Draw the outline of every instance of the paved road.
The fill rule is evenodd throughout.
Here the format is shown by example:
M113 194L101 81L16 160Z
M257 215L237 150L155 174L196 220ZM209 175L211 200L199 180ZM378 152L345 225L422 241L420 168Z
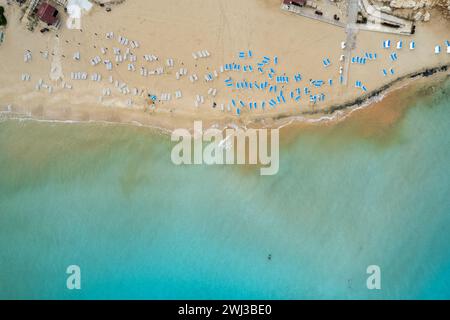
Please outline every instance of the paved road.
M336 21L332 19L322 16L320 16L314 13L315 9L304 8L300 9L292 5L291 6L287 5L287 8L288 6L290 12L297 14L301 16L316 20L333 25L338 27L345 28L346 26L345 24L339 21Z
M344 70L344 74L343 72L344 78L344 85L347 85L350 66L350 61L352 53L356 46L356 40L358 29L356 22L357 20L357 16L359 8L359 3L358 5L359 0L348 0L347 10L346 41L346 48L344 52L345 57Z

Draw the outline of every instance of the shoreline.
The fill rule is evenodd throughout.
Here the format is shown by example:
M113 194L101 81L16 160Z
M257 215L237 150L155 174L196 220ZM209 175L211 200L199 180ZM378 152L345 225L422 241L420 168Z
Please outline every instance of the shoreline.
M239 121L231 121L219 128L223 130L231 127L245 129L249 127L256 128L278 129L287 128L299 124L331 124L343 121L354 112L375 106L386 97L398 90L407 90L418 81L425 80L424 86L431 86L435 83L441 81L445 81L450 78L450 73L444 73L450 71L450 63L429 68L426 68L401 76L361 97L330 107L329 110L322 110L306 112L298 115L286 115L280 114L274 117L268 117L250 121L246 123L237 124ZM34 117L30 112L27 114L10 111L0 111L0 122L11 120L22 121L32 121L48 123L67 124L94 124L128 126L150 129L160 134L166 135L170 135L173 129L160 126L145 124L135 121L113 121L94 119L87 120L67 119L47 119ZM218 124L212 121L211 125L203 128L205 129L214 127L217 128ZM309 115L319 115L323 115L319 118L307 117ZM273 121L271 125L263 124L268 120ZM192 131L192 128L186 128L187 130Z
M342 51L339 41L345 40L344 30L315 21L293 16L279 9L279 0L267 0L264 6L257 0L247 2L194 0L188 4L158 3L139 0L126 3L109 13L95 5L91 13L83 16L83 30L62 29L57 34L25 31L16 18L21 15L16 7L8 7L11 18L7 29L7 41L0 48L4 60L10 62L0 66L0 117L59 122L121 124L152 128L167 134L178 127L191 129L194 121L202 120L205 128L250 127L280 128L293 122L327 123L340 120L353 111L375 104L398 86L423 78L435 79L435 74L447 74L450 66L450 54L433 54L432 47L446 39L449 23L436 16L432 23L422 24L414 36L409 37L389 35L364 31L358 33L358 43L352 54L361 57L369 53L379 54L372 62L352 65L348 86L338 85ZM269 65L271 74L301 77L290 84L268 79L269 67L261 73L230 70L218 73L217 70L231 62L256 66L260 57L274 57ZM417 49L381 50L380 45L387 36L393 42L417 41ZM113 52L127 50L125 62L116 62L111 70L92 63L92 57L111 62L122 56ZM269 83L280 91L242 89L242 82ZM179 66L191 75L199 74L201 81L189 81L188 77L174 77ZM197 60L191 56L196 49L210 49L211 57ZM136 49L120 44L121 35L140 41ZM86 81L74 81L73 74L83 71L92 78ZM252 58L242 60L235 54L251 48ZM142 74L142 70L164 69L163 74L147 76ZM330 57L334 66L328 68L322 65L321 57ZM23 52L32 52L34 58L28 62L21 59ZM312 28L310 33L287 33L286 31ZM212 81L202 81L202 75L217 73ZM388 56L394 50L401 58L398 63ZM119 29L114 21L128 19L126 24ZM145 55L156 54L158 60L146 61ZM264 105L262 102L279 99L275 106ZM147 97L153 94L156 102L151 107ZM178 99L162 98L172 94L181 93ZM153 8L148 15L142 16L143 8ZM236 85L224 85L232 77ZM313 85L313 79L322 83L318 86ZM209 33L199 32L208 26ZM108 37L108 33L114 31L115 37ZM287 98L279 101L284 91ZM188 44L183 39L193 38ZM28 75L28 81L23 80L23 75ZM390 69L390 75L381 72ZM152 32L142 32L144 27ZM364 83L364 87L352 83Z
M399 77L386 84L383 85L376 89L369 92L363 96L355 98L353 100L332 106L324 110L312 111L305 112L300 115L287 115L285 116L281 114L272 120L281 121L285 121L290 122L286 125L295 122L316 123L332 121L339 121L344 119L349 114L355 111L370 107L375 104L382 101L385 97L395 91L400 90L414 84L418 80L430 79L429 84L440 80L437 79L440 76L445 77L446 79L450 78L450 73L444 74L450 70L450 64L435 66L436 67L423 68L419 70ZM312 118L302 117L302 115L318 115L320 114L324 116L316 119ZM394 88L399 84L400 88ZM346 114L340 114L340 112L344 112ZM280 128L284 126L284 125L277 127ZM336 116L342 116L342 118Z

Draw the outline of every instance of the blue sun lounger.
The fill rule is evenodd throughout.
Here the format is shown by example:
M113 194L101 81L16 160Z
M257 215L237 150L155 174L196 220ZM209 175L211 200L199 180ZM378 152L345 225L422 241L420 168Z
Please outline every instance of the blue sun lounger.
M386 76L387 76L387 70L385 69L383 69L383 75Z

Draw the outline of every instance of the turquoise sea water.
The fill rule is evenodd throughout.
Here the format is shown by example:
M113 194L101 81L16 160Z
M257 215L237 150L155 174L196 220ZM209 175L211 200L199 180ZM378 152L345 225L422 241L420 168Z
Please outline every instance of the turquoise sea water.
M390 128L391 133L380 139L352 136L345 129L300 131L295 139L281 147L280 172L275 176L260 176L257 168L191 166L177 167L170 162L171 143L168 138L143 129L123 126L50 124L46 123L7 121L0 123L0 298L61 298L66 299L93 298L210 299L362 298L367 299L394 298L450 298L450 84L448 80L445 86L411 106L404 117ZM66 290L66 267L73 264L81 266L82 290ZM380 265L382 289L373 291L366 288L366 267L373 264Z

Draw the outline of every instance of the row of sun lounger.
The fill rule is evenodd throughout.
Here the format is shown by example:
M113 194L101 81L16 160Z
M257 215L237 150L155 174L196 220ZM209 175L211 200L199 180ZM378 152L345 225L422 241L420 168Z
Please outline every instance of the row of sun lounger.
M32 59L32 55L30 51L28 50L26 50L24 54L24 62L26 63L31 61Z
M80 59L80 52L75 52L73 55L73 60L79 61Z
M217 89L213 88L209 88L208 93L208 95L210 95L214 97L215 97L217 93Z
M162 67L157 68L154 70L148 70L147 68L143 67L141 67L140 70L140 75L146 77L149 75L162 75L164 72L164 68ZM129 71L133 71L135 70L131 70Z
M38 91L42 89L46 89L50 95L53 91L53 87L44 83L43 79L39 79L35 87L36 90Z
M192 57L196 60L199 58L206 58L210 56L210 53L206 50L203 50L195 52L192 53Z
M176 72L176 79L178 80L183 76L187 75L187 69L185 68L180 68L180 70Z
M101 75L97 73L93 73L92 75L91 73L91 80L96 82L100 82L102 78L102 76Z
M118 37L118 41L121 45L126 46L128 46L129 42L129 39L125 38L127 37L120 36Z
M168 67L173 67L174 65L174 60L172 59L168 59L167 58L166 63Z
M362 90L366 92L367 91L367 87L366 89L365 85L363 85L361 81L357 80L355 83L355 87L357 88L361 88Z
M85 72L71 72L71 79L74 80L87 80L88 76L89 75Z
M110 71L112 70L113 66L111 61L109 60L104 60L104 64L105 64L107 70Z
M395 73L394 69L392 68L389 69L389 74L394 75ZM386 76L388 75L388 71L385 69L383 69L383 75Z
M99 64L102 60L99 56L97 56L92 59L91 60L91 65L95 66L95 65Z
M382 47L385 49L389 49L391 46L391 40L384 40L383 43ZM403 41L399 40L396 45L396 49L399 50L403 48ZM410 41L409 45L409 49L412 50L414 50L416 46L415 41Z
M170 101L171 99L171 94L169 93L162 93L160 97L160 100L163 101Z
M149 62L156 61L158 61L158 57L152 54L146 54L145 56L144 54L144 59Z
M199 105L204 103L204 97L200 95L196 95L195 106L195 107L199 107Z
M395 53L391 53L390 57L391 61L396 61L398 58L397 53L393 52Z
M105 34L106 38L106 39L110 40L114 38L114 32L109 32Z
M251 50L250 50L246 52L244 51L240 51L238 55L239 58L241 59L248 58L246 57L251 58L253 55Z
M440 54L442 50L442 49L440 45L436 45L434 50L435 54ZM449 54L450 54L450 41L446 40L445 42L446 48L446 53Z
M329 67L331 64L331 62L329 58L325 58L324 60L323 58L323 63L324 67Z
M111 90L108 88L103 88L102 91L102 95L105 96L110 96L111 94Z
M199 80L198 79L198 78L196 74L192 74L189 78L189 79L192 83Z
M31 77L29 74L25 73L21 75L21 80L24 81L30 81Z

